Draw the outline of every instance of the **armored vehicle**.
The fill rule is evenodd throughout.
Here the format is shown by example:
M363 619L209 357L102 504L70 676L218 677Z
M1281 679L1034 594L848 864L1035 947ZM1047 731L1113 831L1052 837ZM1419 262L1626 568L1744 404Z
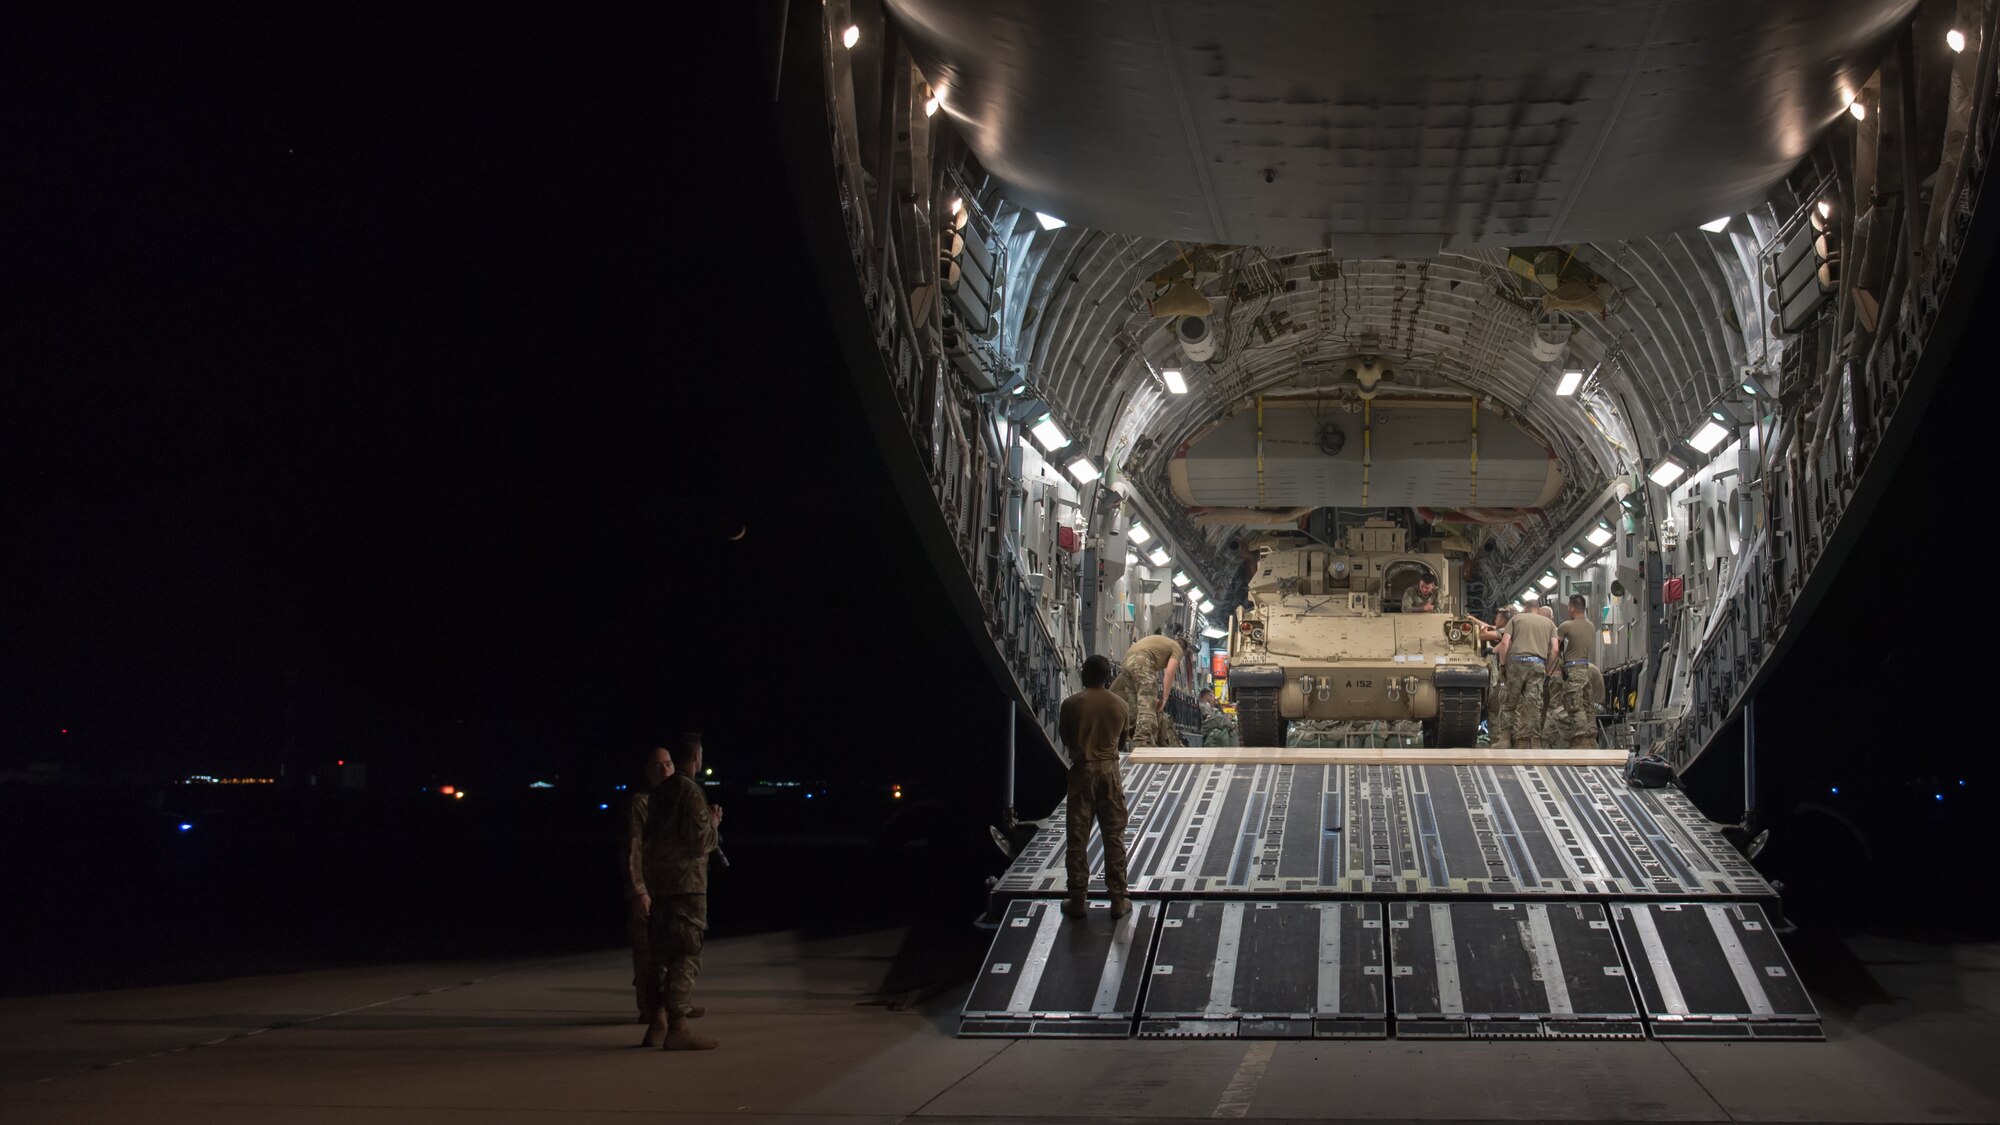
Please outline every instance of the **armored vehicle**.
M1339 547L1263 548L1248 590L1250 604L1232 621L1230 688L1238 707L1239 739L1242 746L1284 746L1288 723L1298 720L1419 720L1427 747L1468 747L1475 742L1489 670L1479 654L1478 623L1459 614L1457 573L1447 555L1410 552L1405 530L1381 519L1348 529ZM1436 612L1400 612L1425 572L1436 577Z

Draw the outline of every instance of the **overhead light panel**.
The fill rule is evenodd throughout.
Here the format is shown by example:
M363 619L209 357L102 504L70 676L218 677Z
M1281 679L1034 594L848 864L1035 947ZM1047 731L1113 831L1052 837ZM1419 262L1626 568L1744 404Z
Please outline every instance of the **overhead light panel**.
M1817 210L1822 219L1830 217L1832 206L1831 202L1827 200L1820 200L1817 205Z
M1052 415L1045 415L1030 431L1033 438L1045 453L1051 453L1069 444L1069 439L1062 429L1053 419Z
M1172 584L1177 588L1186 588L1192 584L1192 579L1183 572L1176 572L1172 578Z
M1571 369L1564 372L1555 390L1555 394L1560 397L1568 397L1574 394L1584 377L1585 372L1579 369Z
M1606 522L1601 522L1587 534L1586 538L1592 546L1602 547L1612 539L1614 534Z
M1129 567L1137 566L1138 558L1135 552L1128 550L1125 554L1125 565Z
M1546 573L1537 580L1537 584L1544 590L1548 590L1557 585L1558 581L1557 577L1552 573Z
M1067 225L1065 221L1047 213L1035 212L1036 217L1041 227L1046 231L1052 231L1061 229Z
M1162 377L1170 393L1180 395L1187 393L1187 386L1181 370L1173 368L1169 368L1162 371Z
M1696 432L1689 440L1689 444L1703 454L1710 454L1731 435L1731 429L1712 416Z
M1187 592L1190 602L1197 602L1205 600L1205 593L1198 587L1192 587Z
M1540 591L1531 587L1523 592L1520 599L1525 602L1538 602L1541 596Z
M1701 230L1711 233L1719 233L1726 229L1732 219L1726 216L1701 224Z
M1135 544L1143 544L1151 538L1151 532L1141 524L1133 522L1128 529L1128 540Z
M1201 613L1205 614L1213 612L1215 608L1215 603L1211 600L1204 599L1200 604L1198 608Z
M1966 45L1966 38L1960 30L1955 28L1947 31L1945 38L1948 48L1955 53L1961 53Z
M1669 487L1686 472L1686 468L1675 460L1668 458L1663 460L1650 471L1647 478L1660 487Z
M1848 105L1848 111L1855 120L1862 121L1866 119L1867 111L1865 104L1857 100Z
M851 49L857 45L860 37L860 31L857 25L849 25L842 34L842 42L846 48Z
M1581 566L1586 560L1586 555L1580 548L1572 547L1569 553L1564 556L1562 560L1564 566L1574 569Z
M1101 474L1097 467L1088 456L1080 456L1070 462L1067 468L1070 475L1081 485L1088 484L1100 478Z
M1221 628L1211 626L1203 629L1203 636L1215 640L1219 640L1226 639L1228 635L1227 631Z
M926 117L934 116L940 106L940 94L933 92L925 101L923 107L924 113Z
M1754 381L1746 380L1741 385L1741 389L1745 394L1753 397L1758 395L1760 391Z
M1148 555L1148 559L1153 567L1164 567L1170 564L1170 556L1163 546L1156 546L1152 552Z

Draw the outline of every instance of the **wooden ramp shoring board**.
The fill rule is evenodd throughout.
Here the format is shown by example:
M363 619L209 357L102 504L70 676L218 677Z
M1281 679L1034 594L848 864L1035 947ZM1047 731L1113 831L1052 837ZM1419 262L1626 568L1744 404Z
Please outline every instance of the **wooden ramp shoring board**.
M1476 748L1431 750L1394 748L1286 748L1214 747L1210 748L1135 748L1129 757L1132 763L1272 765L1478 765L1501 766L1624 766L1629 753L1621 749L1510 749Z

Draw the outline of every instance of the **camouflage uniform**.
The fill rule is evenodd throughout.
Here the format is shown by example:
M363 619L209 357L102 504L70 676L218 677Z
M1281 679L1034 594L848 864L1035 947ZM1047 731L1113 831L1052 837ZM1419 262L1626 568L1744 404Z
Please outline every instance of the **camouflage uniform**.
M1442 590L1435 585L1428 595L1422 593L1417 586L1412 585L1403 594L1401 600L1401 612L1410 613L1427 612L1438 612L1437 603Z
M1560 682L1561 696L1554 724L1569 748L1597 748L1596 704L1591 700L1594 669L1588 660L1566 662Z
M1079 761L1068 770L1065 866L1069 893L1074 898L1081 898L1089 880L1088 844L1093 825L1097 826L1104 844L1104 874L1107 893L1115 900L1128 895L1127 852L1124 836L1129 816L1118 761Z
M690 994L701 967L700 957L706 928L706 897L709 853L716 847L717 838L708 803L698 782L678 772L653 790L645 828L643 866L645 886L652 899L649 933L654 970L653 1000L675 1014L690 1010Z
M1160 685L1167 661L1147 647L1149 641L1167 638L1144 638L1128 651L1119 673L1108 689L1125 701L1131 714L1130 743L1135 747L1148 747L1164 745L1160 740L1159 725L1172 722L1162 713L1160 701Z
M647 893L644 875L643 842L649 804L649 793L636 791L628 801L623 862L628 907L627 916L627 937L632 950L633 978L636 1005L642 1015L650 1008L653 974L653 964L648 920L629 908L634 899Z
M1542 721L1546 691L1547 676L1543 659L1518 658L1510 656L1505 665L1495 739L1508 738L1511 746L1518 748L1531 748L1539 743L1539 729Z

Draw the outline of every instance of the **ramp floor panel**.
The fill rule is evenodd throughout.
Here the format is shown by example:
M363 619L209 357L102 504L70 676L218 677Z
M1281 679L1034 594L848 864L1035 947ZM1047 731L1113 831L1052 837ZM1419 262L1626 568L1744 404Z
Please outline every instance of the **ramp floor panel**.
M1127 832L1131 889L1142 895L1364 896L1381 897L1446 894L1508 898L1551 897L1775 898L1771 887L1677 790L1632 789L1612 767L1437 765L1283 765L1127 763L1124 779L1131 817ZM997 899L1062 894L1066 886L1061 808L995 885ZM1102 842L1094 833L1089 854L1093 888L1101 894Z
M1256 902L1201 900L1168 902L1163 914L1139 1030L1141 1037L1378 1037L1387 1033L1382 904L1371 902Z
M1645 1034L1604 906L1593 902L1460 902L1394 902L1386 906L1394 1004L1398 1036L1641 1038Z
M1659 1038L1820 1038L1819 1016L1761 907L1748 903L1647 903L1611 903L1610 912L1624 946L1653 1034Z
M960 1035L1095 1037L1129 1037L1161 904L1141 901L1124 918L1112 918L1107 901L1092 902L1086 918L1071 918L1061 912L1061 900L1018 900L1010 904L965 1006Z

